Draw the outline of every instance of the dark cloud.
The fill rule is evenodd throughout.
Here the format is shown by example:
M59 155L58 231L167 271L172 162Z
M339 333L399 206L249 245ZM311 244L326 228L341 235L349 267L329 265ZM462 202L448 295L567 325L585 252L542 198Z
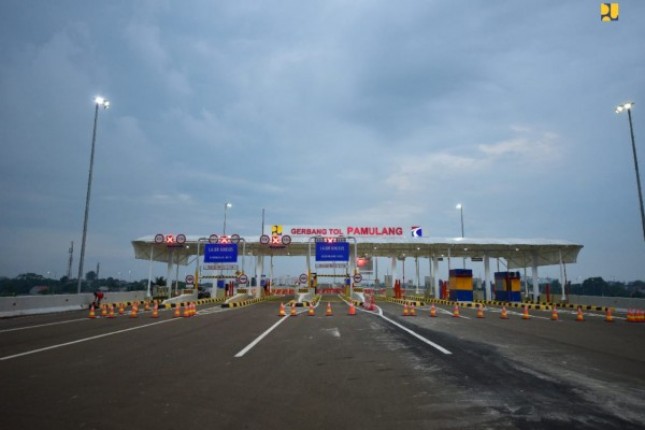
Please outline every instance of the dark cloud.
M64 267L69 241L80 241L93 112L92 97L100 93L111 99L114 108L100 113L87 255L89 267L99 260L108 272L135 270L139 277L147 276L146 263L133 262L129 240L159 231L210 232L220 229L223 201L234 201L228 225L244 234L257 234L261 208L267 208L270 223L294 224L349 223L360 221L420 224L435 237L457 235L459 224L455 203L464 203L468 233L481 237L552 237L585 244L579 263L569 270L574 275L642 279L643 246L626 117L613 115L614 105L630 97L637 102L634 115L637 138L642 124L639 100L644 100L645 62L641 56L645 7L638 1L621 1L622 16L617 23L600 23L598 5L587 2L423 2L211 2L29 2L7 1L0 3L0 102L1 140L0 232L8 243L0 261L0 276Z

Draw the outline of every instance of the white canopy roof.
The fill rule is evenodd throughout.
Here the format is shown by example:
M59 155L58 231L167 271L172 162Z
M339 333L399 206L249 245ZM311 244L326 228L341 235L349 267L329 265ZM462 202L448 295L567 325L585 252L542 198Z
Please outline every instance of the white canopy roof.
M517 269L525 267L554 265L562 263L576 263L578 254L584 246L561 240L539 239L518 239L514 238L500 239L481 238L383 237L362 237L354 238L348 235L347 240L352 243L351 251L357 250L358 256L395 257L399 258L408 257L477 257L502 258L506 260L509 269ZM186 235L186 241L181 245L168 246L164 243L155 243L155 235L147 235L132 241L135 254L135 258L163 262L171 261L176 264L186 265L191 257L196 255L199 243L199 254L203 255L204 244L208 242L208 236ZM259 236L245 236L240 243L238 252L250 256L264 255L283 256L306 256L315 252L312 238L294 237L290 245L279 248L274 248L261 244Z

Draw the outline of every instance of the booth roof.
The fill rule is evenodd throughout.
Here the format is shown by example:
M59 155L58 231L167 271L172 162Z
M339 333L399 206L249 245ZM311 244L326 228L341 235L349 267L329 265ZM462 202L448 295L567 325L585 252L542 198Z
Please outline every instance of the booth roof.
M565 264L575 263L583 245L577 244L562 240L543 239L487 238L378 237L355 237L347 236L352 252L357 251L357 256L393 257L397 258L412 257L426 258L430 257L447 258L481 257L502 258L506 260L509 269L518 269L534 265L541 266L560 264L561 260ZM203 256L204 244L208 243L208 236L186 235L186 242L181 245L168 246L164 243L158 244L154 242L154 235L147 235L132 241L135 254L135 258L163 262L171 261L176 264L186 265L191 257L198 253ZM314 255L315 251L311 237L293 236L291 244L283 247L271 247L260 243L260 236L244 236L240 242L238 252L250 256L299 256Z

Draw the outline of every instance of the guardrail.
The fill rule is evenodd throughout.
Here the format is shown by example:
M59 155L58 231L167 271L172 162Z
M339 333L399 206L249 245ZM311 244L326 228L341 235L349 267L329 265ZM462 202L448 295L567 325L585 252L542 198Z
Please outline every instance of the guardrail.
M0 318L39 314L52 313L87 309L94 299L93 293L83 293L81 294L43 295L15 296L16 297L0 297ZM145 299L145 291L136 291L132 292L106 292L102 303L118 303L125 302L140 301Z

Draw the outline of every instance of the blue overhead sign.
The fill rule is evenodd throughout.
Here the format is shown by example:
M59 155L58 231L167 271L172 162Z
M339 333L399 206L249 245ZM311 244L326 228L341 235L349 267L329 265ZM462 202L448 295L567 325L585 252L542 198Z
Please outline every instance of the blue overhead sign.
M237 263L238 245L233 243L223 244L218 244L206 244L204 248L204 263Z
M328 262L333 261L349 261L349 242L335 242L331 243L321 242L316 242L316 256L315 260Z

